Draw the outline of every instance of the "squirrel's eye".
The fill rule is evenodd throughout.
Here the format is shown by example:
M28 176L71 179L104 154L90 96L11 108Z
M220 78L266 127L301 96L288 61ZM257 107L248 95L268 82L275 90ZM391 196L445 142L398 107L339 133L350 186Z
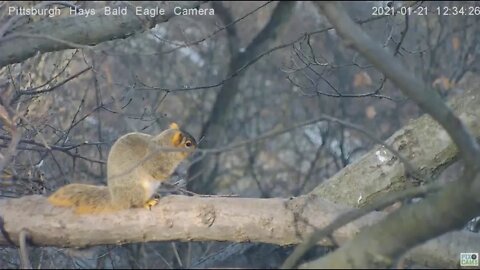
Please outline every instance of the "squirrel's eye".
M191 147L192 146L192 142L191 141L187 141L185 144L186 147Z

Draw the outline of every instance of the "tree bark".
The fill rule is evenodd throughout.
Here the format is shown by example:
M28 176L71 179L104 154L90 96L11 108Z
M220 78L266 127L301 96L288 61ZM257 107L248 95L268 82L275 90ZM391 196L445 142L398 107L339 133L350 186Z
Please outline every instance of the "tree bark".
M165 197L150 211L146 209L130 209L109 214L89 215L75 215L71 209L51 206L44 196L34 195L16 199L0 200L0 215L4 221L4 228L12 240L17 243L18 235L22 228L27 229L34 244L70 247L81 247L104 244L158 241L203 241L207 240L241 242L260 242L284 245L299 243L303 237L312 232L312 227L305 223L318 227L324 227L338 215L350 209L340 206L314 196L306 196L289 199L280 199L233 198L217 197L211 198L174 195ZM372 214L344 227L335 234L336 241L343 243L358 231L360 227L377 222L383 216L381 212ZM0 240L0 245L7 245L7 240L4 235ZM329 244L329 240L322 243Z
M103 244L119 244L154 241L219 241L242 242L259 242L283 245L298 244L312 232L312 226L323 227L329 224L338 216L352 208L335 204L311 195L290 199L278 199L232 198L216 197L210 198L178 196L170 196L162 198L159 204L150 211L145 209L131 209L103 215L75 215L71 209L51 206L43 196L35 195L14 199L0 200L0 217L4 220L2 229L17 246L20 232L25 229L34 246L84 247ZM457 252L475 249L480 241L480 235L466 232L453 232L425 243L407 254L406 258L421 263L427 263L433 267L454 267L458 262ZM339 244L343 244L358 233L361 229L371 226L383 218L386 214L382 212L374 212L341 228L334 233L334 239ZM0 236L0 245L10 245L3 232ZM330 240L322 240L320 244L331 245Z

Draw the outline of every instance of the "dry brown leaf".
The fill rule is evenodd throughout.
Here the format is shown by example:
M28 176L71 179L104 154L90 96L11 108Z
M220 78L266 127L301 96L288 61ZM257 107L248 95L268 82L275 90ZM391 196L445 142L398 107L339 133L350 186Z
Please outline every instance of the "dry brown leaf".
M446 76L442 75L435 80L434 81L432 85L435 87L440 87L445 90L448 90L452 88L452 84L448 78Z
M366 109L365 113L366 113L367 118L372 119L376 116L376 111L374 106L368 106Z
M363 71L356 74L355 73L353 85L358 88L359 87L370 86L372 83L372 81L370 77L367 72Z
M461 43L459 38L456 36L455 35L452 39L452 46L454 51L457 51L460 47Z

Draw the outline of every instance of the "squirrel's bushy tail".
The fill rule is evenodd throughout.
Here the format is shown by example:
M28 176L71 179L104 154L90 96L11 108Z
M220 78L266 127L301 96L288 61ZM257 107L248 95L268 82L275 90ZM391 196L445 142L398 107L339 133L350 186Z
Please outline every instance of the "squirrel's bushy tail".
M105 186L100 186L81 184L69 184L59 189L54 193L48 197L48 201L53 205L67 207L74 207L77 214L101 213L115 210L111 203L110 194L108 188Z

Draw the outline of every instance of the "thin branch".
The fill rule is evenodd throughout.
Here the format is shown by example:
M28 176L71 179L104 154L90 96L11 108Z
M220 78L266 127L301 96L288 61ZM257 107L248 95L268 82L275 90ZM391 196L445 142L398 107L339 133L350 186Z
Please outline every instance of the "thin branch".
M178 251L177 246L176 248L175 242L171 242L172 248L174 252L174 254L178 264L179 264L180 268L183 268L183 264L179 254Z
M71 157L76 158L82 159L90 162L102 164L106 164L106 161L87 157L83 156L78 154L72 153L69 151L61 151ZM15 148L19 150L32 151L44 151L46 150L40 150L40 149L18 146ZM9 145L1 144L0 143L0 148L7 148L8 146ZM49 152L51 151L47 149L47 150L45 151Z
M49 149L61 151L67 151L78 148L84 146L97 146L105 144L108 144L105 142L89 142L87 141L80 143L69 145L61 145L63 146L49 144L45 145L45 143L40 143L33 140L27 139L20 139L19 142L20 143L33 145L46 148L47 149ZM7 136L3 135L0 135L0 140L11 141L12 137Z
M44 39L58 43L62 45L68 46L69 48L86 49L90 50L94 47L90 46L84 45L66 40L66 39L57 38L53 36L45 34L22 33L21 33L14 33L2 38L0 38L0 43L15 39L22 38Z
M324 33L335 28L331 27L326 27L315 31L305 33L300 36L292 41L287 43L272 47L272 48L260 53L238 69L233 72L224 79L217 83L194 87L179 87L175 88L159 87L156 86L152 87L142 87L136 88L136 90L143 91L159 91L174 92L196 90L201 90L205 89L214 88L224 84L227 81L237 76L246 69L264 57L270 54L275 51L289 47L302 40L309 36ZM389 15L384 15L380 16L373 16L369 18L362 20L358 20L357 23L361 25L367 23L379 20L385 18L389 17ZM406 7L412 6L416 3L413 2L406 5ZM379 95L378 97L383 98L387 98L389 97Z
M32 89L22 90L16 91L16 92L15 96L11 99L10 104L11 105L12 105L17 102L19 98L23 95L38 95L44 93L50 92L62 86L72 80L78 77L84 73L92 69L92 67L88 67L84 69L66 79L59 83L47 89L39 90Z
M400 40L397 45L395 49L394 57L395 56L399 53L402 44L405 38L409 28L409 17L407 13L405 16L405 27L403 31L401 32L401 36Z
M161 52L163 54L167 54L175 51L182 48L189 47L194 46L192 45L197 45L211 38L217 34L218 33L234 25L263 8L269 4L274 1L267 1L267 2L261 5L253 10L249 12L237 19L214 31L210 34L198 40L191 42L189 42L174 48L173 49Z
M306 126L322 121L328 121L335 122L346 127L356 130L360 132L376 143L383 146L401 161L404 165L407 173L416 178L420 179L428 176L423 176L415 169L413 165L396 150L391 146L375 136L375 135L365 129L361 127L340 119L324 114L323 113L320 117L302 122L285 129L279 130L274 130L267 132L252 139L245 140L223 147L214 148L210 149L198 149L200 152L213 154L218 153L229 151L242 147L246 146L253 143L257 143L272 137L275 137L292 131L300 127ZM429 178L422 180L428 182Z
M273 47L261 53L254 57L248 62L233 72L224 79L217 83L194 87L180 87L176 88L158 87L157 86L151 87L142 87L136 88L136 90L145 91L162 91L175 92L182 91L199 90L213 88L217 87L223 84L227 81L237 76L246 69L264 57L270 54L275 51L285 48L289 47L302 40L307 36L315 35L323 33L333 29L333 27L326 27L319 30L314 31L302 34L301 36L290 42ZM360 20L356 23L363 24L382 19L387 17L387 15L382 16L374 16L364 20Z
M32 267L29 258L28 251L27 240L29 237L29 235L26 229L22 229L19 234L20 258L20 263L21 269L32 269Z
M74 58L75 54L77 54L79 50L75 50L75 51L65 64L60 70L59 72L50 78L44 83L42 84L29 89L26 89L29 91L33 91L42 88L46 86L52 82L56 79L62 74L63 74ZM21 90L24 91L27 91L25 90ZM18 91L22 91L20 90L18 90Z

